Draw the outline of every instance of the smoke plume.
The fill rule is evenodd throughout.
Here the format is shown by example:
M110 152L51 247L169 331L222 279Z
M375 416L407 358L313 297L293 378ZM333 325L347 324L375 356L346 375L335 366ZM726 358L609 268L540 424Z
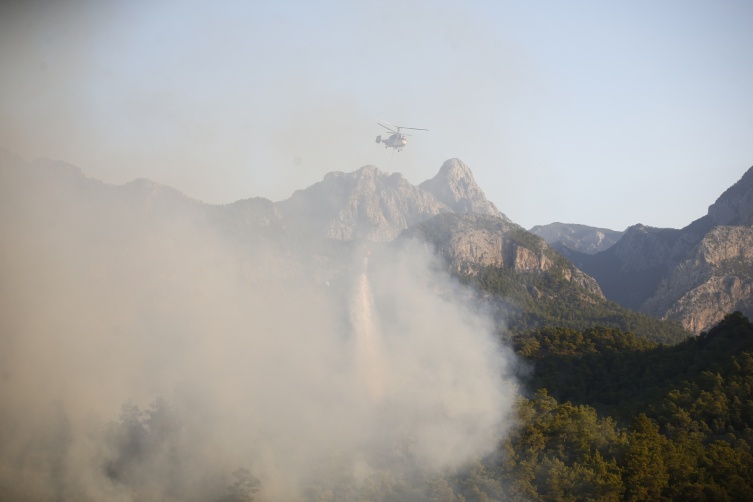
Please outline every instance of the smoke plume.
M344 481L356 485L380 472L447 472L495 449L497 438L507 428L515 391L508 366L510 357L494 338L490 322L468 302L423 245L409 241L365 251L362 244L295 241L295 236L272 237L228 231L221 207L201 205L165 188L142 182L116 187L86 179L67 168L10 167L4 158L0 214L0 468L0 500L215 500L228 490L252 487L258 500L297 500Z

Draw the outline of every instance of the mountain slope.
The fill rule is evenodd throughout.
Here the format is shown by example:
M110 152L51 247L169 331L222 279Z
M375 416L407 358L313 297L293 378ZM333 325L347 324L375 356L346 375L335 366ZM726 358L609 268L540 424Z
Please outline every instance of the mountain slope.
M277 203L261 198L243 200L223 206L208 205L192 199L175 190L146 180L138 180L118 187L85 177L78 169L60 162L38 161L28 165L4 152L2 156L3 215L10 218L20 208L48 219L53 227L66 220L86 229L87 240L103 240L106 235L125 235L117 225L132 226L134 231L153 229L164 236L171 224L186 228L197 225L234 237L235 245L247 245L270 239L292 252L308 247L319 248L320 260L333 266L336 260L325 257L338 248L330 243L365 239L376 242L390 242L402 232L440 215L470 215L474 217L436 220L455 225L442 246L457 253L457 272L498 283L504 274L515 274L503 280L509 283L526 276L528 297L559 297L557 309L564 309L564 293L542 293L541 277L550 277L554 268L560 286L576 287L599 297L603 294L625 306L670 319L678 319L696 331L724 316L726 307L747 310L751 280L748 274L729 260L746 260L747 253L728 251L729 259L708 257L708 251L689 261L693 250L714 224L711 214L681 230L631 227L617 244L593 256L563 248L570 263L539 239L511 222L487 198L475 182L470 169L457 159L447 160L435 177L415 187L398 173L387 174L370 165L351 173L331 172L323 180ZM738 208L748 192L742 184L719 200L714 213L735 222L748 210ZM693 273L694 283L689 283L684 270L702 266L704 260L715 265ZM743 230L728 234L745 243ZM541 305L526 304L536 310L546 317ZM30 190L36 190L39 197L26 200ZM519 245L512 246L509 235L515 235ZM704 313L694 313L702 303ZM719 249L709 243L706 250ZM588 275L599 281L597 287ZM17 236L24 230L17 225Z
M448 269L462 282L473 286L482 293L483 300L494 314L502 333L521 333L544 326L560 326L579 329L595 326L607 326L633 332L645 339L672 344L684 340L690 334L675 323L668 323L644 314L633 312L605 299L596 281L576 267L541 238L530 233L516 224L488 215L461 215L445 213L410 228L401 234L400 239L417 238L432 246L445 261Z
M700 333L723 319L725 315L738 309L746 315L753 315L753 267L749 266L753 237L753 167L738 182L723 193L709 209L707 215L680 229L661 229L638 225L628 228L620 241L610 248L592 256L583 253L567 252L567 256L587 273L596 278L608 298L630 308L639 310L661 318L677 320L694 333Z
M748 226L753 225L753 167L750 167L739 181L725 191L708 209L708 216L716 225L733 226Z
M462 215L446 214L435 217L404 232L402 237L419 237L433 245L439 254L449 261L450 267L454 272L465 275L476 275L482 270L488 267L508 269L515 273L554 273L600 299L604 298L596 281L582 272L552 249L541 239L525 231L522 227L502 218L487 215L471 214Z
M704 331L721 320L726 312L740 311L748 315L753 311L753 229L746 226L717 226L704 236L702 240L687 253L683 260L673 266L654 292L641 306L641 310L665 318L681 320L688 329L695 332Z

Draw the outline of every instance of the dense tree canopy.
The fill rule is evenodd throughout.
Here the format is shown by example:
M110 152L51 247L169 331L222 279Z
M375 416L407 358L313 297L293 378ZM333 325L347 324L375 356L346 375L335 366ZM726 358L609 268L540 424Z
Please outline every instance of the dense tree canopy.
M516 409L519 426L500 438L497 454L470 464L460 472L440 475L419 469L375 470L363 479L353 478L350 465L322 465L322 476L309 481L301 493L305 501L444 501L448 502L529 501L753 500L753 325L739 313L733 313L711 331L675 346L666 347L614 328L594 327L579 331L569 328L545 328L513 337L515 350L530 363L529 397L520 396ZM144 467L152 456L170 454L170 443L182 435L183 427L165 400L157 400L145 413L132 405L125 405L119 422L111 425L110 439L115 446L113 456L103 466L113 478L126 482L152 483ZM262 485L247 468L235 470L224 492L216 500L252 500Z
M506 333L523 333L547 327L560 327L581 330L594 327L606 327L634 333L639 337L659 343L676 344L692 336L678 322L660 320L648 315L624 308L614 302L606 301L565 279L563 264L559 269L555 267L547 273L518 273L510 269L495 267L482 268L478 274L457 276L460 281L473 286L493 298L497 316Z

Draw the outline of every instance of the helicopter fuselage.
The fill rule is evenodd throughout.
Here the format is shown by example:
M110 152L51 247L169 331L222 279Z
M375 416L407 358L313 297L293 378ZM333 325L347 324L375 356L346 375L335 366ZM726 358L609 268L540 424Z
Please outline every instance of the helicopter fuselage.
M385 148L389 147L397 149L399 151L407 144L408 140L406 136L402 134L393 134L386 139L382 139L380 135L377 138L377 143L384 143Z
M404 147L408 141L406 136L401 134L394 134L384 141L386 147L400 148Z

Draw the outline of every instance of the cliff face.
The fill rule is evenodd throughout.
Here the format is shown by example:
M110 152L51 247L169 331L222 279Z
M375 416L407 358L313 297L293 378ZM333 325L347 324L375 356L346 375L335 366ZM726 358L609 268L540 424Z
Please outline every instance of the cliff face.
M473 275L482 267L510 267L521 266L527 269L546 266L534 257L519 261L515 260L516 250L512 241L504 236L518 226L499 218L479 215L466 215L462 216L444 215L429 220L407 231L404 235L408 237L418 236L432 244L441 256L446 258L456 272Z
M659 317L679 320L689 331L698 332L706 330L723 319L725 314L738 310L749 316L753 311L753 228L744 226L720 226L714 228L678 263L673 267L654 293L641 307L643 311Z
M707 215L678 232L679 238L675 240L672 254L664 259L668 270L654 292L641 306L641 310L663 318L679 320L685 328L697 333L707 330L729 313L739 309L747 316L753 315L753 227L753 171L751 167L740 180L722 194L709 208Z
M708 329L732 311L739 310L749 316L753 314L751 284L753 280L753 228L753 167L738 182L723 193L709 209L707 214L682 229L662 229L636 225L627 229L619 242L610 248L592 256L581 254L572 257L583 270L596 278L608 298L623 305L661 318L677 320L688 330L698 333Z
M495 216L474 214L459 215L455 214L442 214L411 228L401 235L406 238L417 237L433 245L438 253L448 261L452 270L463 275L476 275L483 267L494 267L507 269L517 274L558 274L566 280L601 298L603 295L596 281L582 272L549 246L544 240L527 232L521 227L509 221Z

